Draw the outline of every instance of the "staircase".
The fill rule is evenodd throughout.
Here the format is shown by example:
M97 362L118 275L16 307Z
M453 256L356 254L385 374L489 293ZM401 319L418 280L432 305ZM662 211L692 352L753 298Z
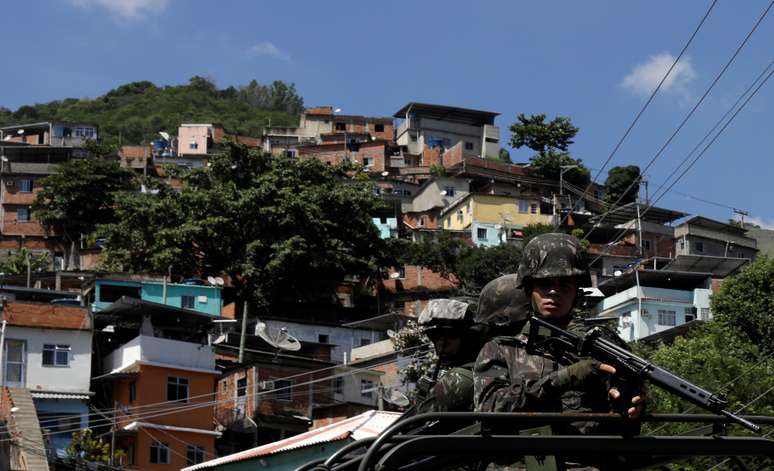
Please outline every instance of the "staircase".
M8 424L15 440L15 445L20 449L18 455L19 461L17 469L27 471L49 471L45 448L45 443L41 431L34 403L29 390L20 388L8 388L12 406L19 409L15 412L11 412L12 419Z

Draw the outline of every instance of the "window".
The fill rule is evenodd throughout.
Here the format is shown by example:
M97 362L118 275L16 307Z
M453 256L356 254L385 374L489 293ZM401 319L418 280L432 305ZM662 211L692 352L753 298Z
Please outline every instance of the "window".
M465 142L465 150L472 150L474 149L474 145L472 142L466 141Z
M22 192L32 192L32 180L30 179L21 179L19 182L19 191Z
M246 395L247 385L247 379L246 377L237 380L237 384L236 393L237 397L241 397Z
M524 214L529 213L529 202L525 200L519 200L519 213L520 213Z
M455 196L455 187L451 186L447 186L443 188L446 195L447 196L451 197Z
M4 362L5 386L24 387L25 377L26 349L26 344L24 340L6 339L5 343Z
M187 445L187 452L186 456L188 465L193 465L204 462L205 448L201 446L195 445Z
M385 128L384 129L384 124L375 124L375 132L384 132Z
M485 228L478 228L477 231L477 236L478 240L486 241L487 239L487 229Z
M326 334L319 334L318 337L318 343L328 344L329 342L329 336Z
M334 378L334 390L336 394L343 394L343 377L338 377Z
M373 392L374 382L370 380L361 380L360 383L361 397L369 399L373 398Z
M398 279L405 279L406 277L406 271L405 266L400 266L402 267L399 267L397 272L398 274Z
M128 386L129 389L128 394L129 398L129 402L134 402L136 399L136 383L135 381L131 381Z
M418 225L421 227L423 227L425 224L425 216L420 216Z
M385 217L380 217L380 224L384 225L387 224L387 218Z
M410 134L410 139L412 142L416 142L417 140L417 136L412 134L411 136Z
M296 152L298 152L294 149L287 149L283 151L283 156L287 157L288 158L295 158L296 156Z
M658 310L658 324L668 326L676 326L676 312L668 310Z
M338 131L345 131L347 130L346 123L338 122L336 123L335 124L335 130Z
M167 386L167 401L175 401L188 402L189 388L189 383L187 378L173 377L168 377Z
M363 166L366 167L372 167L374 164L374 158L370 157L363 157Z
M685 244L684 240L680 240L679 244L679 248L682 250L684 250L685 246Z
M696 252L703 252L704 250L703 242L697 241L696 240L695 245Z
M169 445L165 443L155 441L151 443L150 452L150 462L156 464L170 464L170 454Z
M530 205L530 213L533 214L538 214L538 205L534 203Z
M181 296L181 307L185 309L194 309L195 303L195 296L188 295L185 295Z
M196 142L191 142L189 145L189 149L191 150L195 150L198 149L198 143Z
M275 380L274 383L276 392L275 393L275 399L281 401L292 401L292 388L293 382L289 380Z
M377 186L374 186L373 189L375 195L378 196L381 194L381 188Z
M135 463L135 448L133 444L129 444L126 451L127 459L126 464L130 466L134 465Z
M652 250L651 249L651 241L649 240L643 240L642 243L643 250L648 251Z
M371 344L371 340L367 338L361 338L360 341L360 346L366 346L370 344Z
M70 346L68 345L56 344L44 344L43 351L42 362L43 366L60 366L65 367L69 366Z
M27 207L20 207L17 211L17 221L20 222L28 222L30 218L29 208Z
M462 223L464 219L464 215L463 210L458 210L457 215L457 219L459 223Z

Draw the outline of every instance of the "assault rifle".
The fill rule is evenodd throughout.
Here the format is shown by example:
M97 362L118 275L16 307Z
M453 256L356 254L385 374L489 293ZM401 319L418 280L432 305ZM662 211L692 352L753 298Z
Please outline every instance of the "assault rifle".
M702 408L715 414L723 416L757 433L761 432L761 427L726 410L728 402L723 396L713 393L693 384L665 369L661 368L630 352L603 337L601 329L593 328L582 336L569 332L533 315L530 319L530 330L526 348L529 353L545 352L557 357L573 358L576 362L579 357L589 357L616 368L616 376L626 379L645 380Z

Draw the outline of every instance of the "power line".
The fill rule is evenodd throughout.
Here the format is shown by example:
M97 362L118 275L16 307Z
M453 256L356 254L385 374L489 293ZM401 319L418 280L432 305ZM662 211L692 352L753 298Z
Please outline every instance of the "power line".
M640 176L634 179L630 185L621 194L614 204L614 207L618 205L625 195L627 195L632 188L641 181L643 175L656 161L679 133L698 108L703 102L734 61L774 5L774 0L772 0L732 55L697 102L686 115L681 122L642 171ZM606 218L610 211L606 211L598 222L599 225ZM590 232L583 237L585 241L593 230L593 227Z
M639 120L651 103L686 51L691 44L718 1L713 0L706 12L682 49L649 97L643 106L637 114L623 135L619 140L595 176L588 185L583 193L588 194L592 186L594 181L596 181L618 151ZM557 226L557 228L561 226L569 216L569 212L561 222ZM573 207L573 211L578 208Z

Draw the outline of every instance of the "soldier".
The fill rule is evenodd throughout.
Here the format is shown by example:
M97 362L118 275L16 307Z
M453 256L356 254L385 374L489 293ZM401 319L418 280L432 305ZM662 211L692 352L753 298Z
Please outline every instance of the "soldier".
M494 338L483 347L474 365L474 382L476 410L490 412L609 412L611 407L609 398L616 401L621 395L617 389L609 387L609 380L615 372L614 367L588 359L584 359L571 365L561 364L559 359L529 354L525 350L529 326L526 322L519 334ZM573 314L579 295L580 288L592 285L586 259L576 238L566 234L552 233L538 236L528 243L524 250L517 279L509 292L531 312L562 328L579 333L584 330L581 322L573 319ZM568 434L602 433L602 428L593 423L582 422L553 428L553 433ZM642 411L645 400L636 394L625 413L631 418L638 418ZM611 337L615 340L617 336L613 333Z
M416 409L416 413L436 412L473 411L473 364L482 344L478 332L474 329L472 318L475 311L475 304L452 299L437 299L430 301L418 318L418 324L424 327L424 331L433 343L438 357L438 368L443 371L435 384L430 381L424 394L420 390L420 396Z

